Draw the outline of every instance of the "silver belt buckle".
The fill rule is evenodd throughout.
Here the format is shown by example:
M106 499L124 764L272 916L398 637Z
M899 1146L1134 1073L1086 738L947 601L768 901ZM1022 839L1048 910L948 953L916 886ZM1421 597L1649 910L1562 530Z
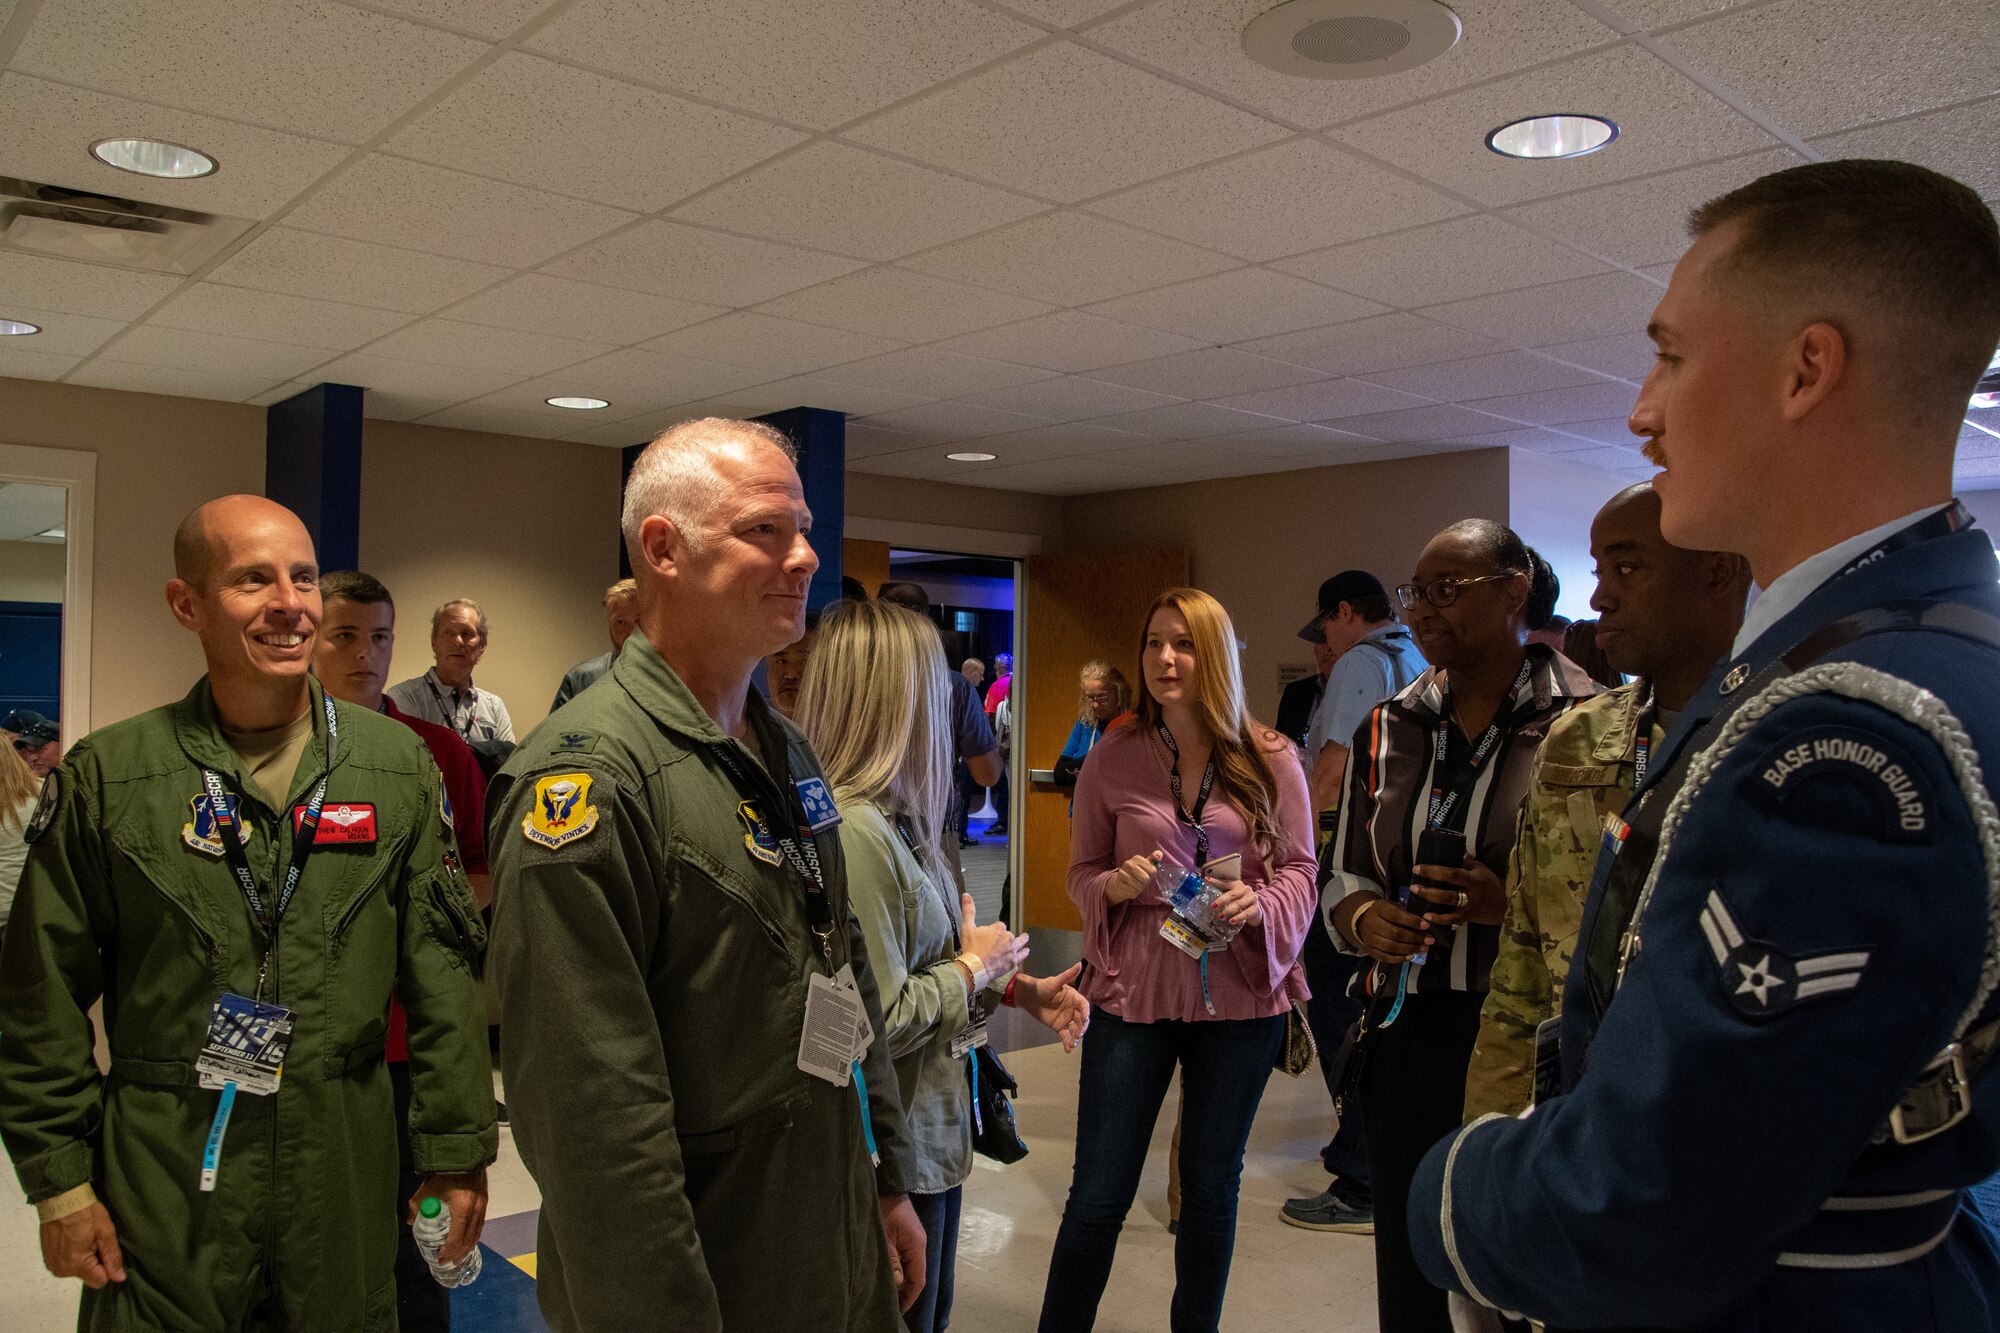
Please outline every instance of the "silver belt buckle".
M1900 1102L1889 1115L1890 1133L1897 1143L1907 1146L1932 1138L1953 1128L1970 1114L1972 1102L1962 1043L1952 1042L1928 1065L1919 1080L1919 1085L1929 1081L1939 1071L1946 1072L1945 1086L1951 1101L1951 1112L1942 1122L1932 1127L1911 1130L1907 1124L1904 1105Z

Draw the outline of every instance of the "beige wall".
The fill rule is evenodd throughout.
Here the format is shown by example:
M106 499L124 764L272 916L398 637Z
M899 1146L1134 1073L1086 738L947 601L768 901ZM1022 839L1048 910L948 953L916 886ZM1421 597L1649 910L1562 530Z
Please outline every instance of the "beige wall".
M1366 568L1390 587L1407 579L1426 540L1449 523L1466 517L1508 518L1509 495L1508 450L1490 449L1421 458L1303 470L1076 497L1064 503L1063 524L1071 549L1185 546L1191 553L1193 582L1223 602L1248 649L1243 659L1247 693L1253 712L1267 720L1275 714L1281 664L1311 665L1311 651L1296 632L1313 615L1319 582L1344 568Z
M0 541L0 601L62 602L65 594L66 546L63 542Z
M360 547L362 567L385 583L397 600L400 628L390 682L418 675L431 666L429 615L436 606L457 596L477 600L488 617L492 641L474 680L504 698L520 737L544 717L561 678L571 666L608 649L601 593L616 577L620 453L614 449L369 420L364 433Z
M1063 537L1064 502L1062 498L850 471L846 473L846 537L889 542L897 546L999 556L1020 556L1059 547Z
M8 443L87 451L97 454L90 717L98 727L182 696L203 669L197 641L171 618L163 595L170 576L173 529L190 509L215 496L237 492L262 493L264 475L264 409L253 406L0 378L0 439Z

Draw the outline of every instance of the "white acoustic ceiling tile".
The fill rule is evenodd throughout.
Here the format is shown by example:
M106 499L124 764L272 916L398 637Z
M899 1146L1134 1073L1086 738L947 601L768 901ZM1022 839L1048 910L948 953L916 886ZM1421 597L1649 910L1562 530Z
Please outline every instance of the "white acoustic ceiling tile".
M1605 264L1489 215L1477 215L1407 230L1280 261L1273 267L1401 309L1429 305L1605 271Z
M761 313L853 330L902 341L933 341L1049 312L1047 305L898 268L878 267L851 274L765 303Z
M1859 2L1830 4L1823 0L1779 0L1772 4L1712 19L1672 33L1665 42L1800 134L1811 136L1931 109L1993 93L1995 67L2000 65L2000 27L1990 0L1907 0L1894 4Z
M315 381L356 385L370 391L364 401L365 414L393 419L410 419L400 415L392 416L391 400L403 400L417 404L431 404L416 415L500 389L519 377L510 374L454 368L358 353L346 355L315 370ZM378 412L376 401L379 394L385 400Z
M952 350L1065 372L1086 372L1102 367L1206 346L1199 340L1109 319L1082 311L1066 310L954 338L938 345Z
M1394 443L1447 441L1513 428L1517 423L1480 412L1449 405L1435 405L1385 413L1339 419L1336 424L1342 429Z
M822 140L724 183L673 211L675 218L880 261L894 259L1045 210L1046 205L1017 194L836 142Z
M180 293L147 320L153 326L235 336L340 351L351 350L388 333L410 321L405 313L204 282Z
M367 0L368 7L379 10L390 10L412 19L466 32L493 41L498 41L511 35L523 25L548 7L548 0Z
M1089 31L1091 39L1294 122L1319 128L1542 63L1616 38L1617 33L1566 5L1550 5L1539 0L1461 0L1454 8L1464 19L1464 36L1452 50L1421 67L1401 74L1350 81L1315 80L1284 75L1255 64L1243 53L1241 33L1248 20L1273 7L1268 0L1157 0Z
M626 347L563 368L563 377L579 386L574 392L613 399L632 398L667 405L711 397L761 383L771 378L768 372ZM602 393L588 386L603 385Z
M1153 484L1107 475L1103 467L1093 467L1084 459L1053 459L1040 462L972 471L963 477L942 473L939 478L970 486L1062 497L1089 495L1132 485Z
M1182 401L1171 396L1076 376L1063 376L969 397L968 402L1064 421L1088 420Z
M1075 28L1114 10L1130 4L1130 0L1003 0L1005 9L1066 28Z
M932 347L913 347L835 366L820 372L818 378L849 385L884 388L917 396L940 399L954 398L1049 378L1047 372L990 359L970 357Z
M253 406L269 406L311 390L321 382L315 377L294 380L275 386L246 400Z
M156 364L116 361L98 357L85 362L66 376L65 382L94 387L232 402L245 402L269 388L277 377L171 367Z
M1560 456L1564 461L1583 465L1640 479L1653 475L1657 470L1637 451L1619 447L1587 447L1579 450L1562 452Z
M1093 203L1092 210L1249 260L1264 261L1464 213L1466 207L1429 188L1317 139L1301 139L1246 154L1130 190Z
M855 270L862 262L781 244L673 223L649 220L547 265L546 272L590 282L729 307L753 304Z
M1303 365L1329 374L1360 375L1441 361L1467 358L1499 349L1499 342L1411 314L1393 313L1246 343L1239 350Z
M1511 215L1626 266L1643 266L1676 260L1688 244L1687 217L1693 207L1770 172L1799 164L1803 159L1784 148L1562 196L1513 210Z
M502 57L386 141L384 151L642 212L659 210L804 140L801 132L515 51Z
M922 447L879 454L853 461L852 469L872 474L922 479L950 480L956 482L968 481L965 474L983 466L978 464L963 464L950 461L945 456L951 446L929 445Z
M1542 454L1569 452L1589 447L1591 442L1553 429L1529 427L1460 438L1456 443L1481 448L1495 447L1520 449Z
M1609 381L1604 383L1483 399L1469 405L1474 409L1538 425L1559 426L1568 422L1597 420L1629 413L1637 396L1637 388L1621 381Z
M1760 0L1619 0L1616 13L1642 28L1648 30L1688 21L1758 2Z
M1086 213L1065 210L1044 214L904 260L902 266L1060 305L1077 305L1135 292L1236 266L1221 255Z
M880 429L913 434L931 442L950 442L983 437L1046 424L1046 418L964 402L937 402L901 408L866 417L863 424Z
M115 360L260 381L260 388L271 383L304 375L309 370L333 357L327 349L302 347L139 324L105 346L101 354Z
M1091 312L1215 343L1236 343L1360 318L1383 310L1378 304L1261 267L1246 267L1104 302L1091 306Z
M1645 441L1630 431L1626 415L1601 419L1562 423L1560 429L1563 434L1601 445L1630 448L1641 448Z
M539 375L592 358L611 349L607 345L509 329L464 323L447 319L424 319L384 337L367 348L369 355L401 358L441 365L509 373L519 376Z
M1537 349L1537 355L1574 364L1616 378L1642 382L1655 366L1656 350L1651 340L1642 332L1544 346Z
M1774 145L1769 135L1683 75L1639 47L1618 46L1528 74L1477 87L1341 128L1335 135L1345 143L1490 204L1509 204ZM1586 156L1548 160L1520 160L1498 154L1486 147L1485 136L1497 127L1530 116L1547 114L1551 108L1587 110L1619 124L1621 136L1606 148Z
M875 387L841 384L815 376L800 376L757 385L753 391L731 395L747 403L756 403L760 413L800 406L815 407L844 412L850 416L868 416L922 404L923 397Z
M1529 347L1644 331L1664 289L1622 271L1428 308L1423 316L1499 340Z
M1505 394L1560 388L1594 382L1602 378L1591 372L1555 362L1532 353L1512 351L1481 357L1371 374L1368 381L1440 401L1459 402Z
M366 141L489 49L484 42L323 0L68 0L42 9L14 54L14 68L127 96L349 143Z
M535 438L556 439L567 435L574 423L551 419L530 412L514 410L481 403L465 403L419 418L419 424Z
M621 424L629 430L639 429L629 424L678 406L683 399L670 395L647 396L596 382L593 377L564 370L544 376L523 380L469 401L474 405L519 412L559 424L557 434L566 436L596 424ZM546 400L556 397L600 397L609 403L605 408L584 410L556 408Z
M342 161L350 150L337 144L152 105L13 73L0 75L0 125L7 126L6 174L72 189L243 218L263 219ZM200 149L216 161L220 169L208 177L169 181L121 171L100 162L85 149L103 139L132 136L141 126L146 136Z
M254 236L245 246L207 275L209 281L273 292L418 314L428 313L506 277L509 270L500 267L275 226ZM0 278L4 277L6 259L0 255Z
M400 421L413 421L452 405L452 398L398 393L392 391L368 389L363 398L363 416L368 419Z
M612 423L604 426L596 427L561 437L566 440L601 447L622 449L633 445L647 443L656 432L637 428L634 423Z
M845 424L844 447L846 458L850 464L855 460L905 451L943 442L925 434L884 429L872 424L872 419L850 420Z
M1145 437L1105 427L1101 422L1044 424L1027 429L981 438L972 443L977 451L997 454L995 466L1091 453L1103 453L1147 443Z
M1228 348L1207 348L1095 371L1094 378L1179 396L1214 398L1311 382L1325 377L1317 371Z
M847 137L1051 199L1073 202L1278 139L1285 133L1271 122L1073 44L1059 43L1040 48L882 114L847 132Z
M736 0L726 4L696 4L681 0L583 0L525 43L533 50L824 130L896 101L1043 37L1041 30L963 0Z
M71 314L15 304L4 285L0 283L0 318L27 322L39 326L40 332L32 335L0 337L0 350L72 357L92 354L108 339L126 327L126 321Z
M1283 419L1248 413L1203 402L1186 402L1139 410L1103 418L1097 424L1162 439L1204 438L1234 434L1250 430L1285 427L1291 424Z
M1313 422L1428 405L1430 399L1355 379L1331 379L1288 388L1261 391L1218 399L1216 404L1299 422Z
M604 344L622 345L641 342L723 314L722 308L647 293L606 287L537 273L524 272L443 311L448 318L469 323L551 334Z
M634 219L628 212L376 153L335 177L286 217L291 226L442 255L518 267L532 266L594 239Z
M834 328L777 318L752 311L734 311L646 342L646 350L696 357L767 370L776 375L806 374L839 364L896 350L904 345L898 341Z
M65 261L17 252L0 251L0 299L32 308L123 320L132 320L173 292L184 281L177 277Z
M1360 444L1377 443L1372 438L1329 427L1304 423L1244 432L1215 438L1211 442L1227 448L1282 458L1301 459L1326 458L1330 461L1339 461L1334 455Z
M12 346L24 339L10 338L0 342L0 377L40 380L57 380L76 366L81 359L81 355L56 353Z
M1893 158L1928 166L1962 181L1990 201L2000 198L2000 153L1993 150L2000 137L2000 98L1990 98L1974 104L1818 139L1811 145L1832 157Z

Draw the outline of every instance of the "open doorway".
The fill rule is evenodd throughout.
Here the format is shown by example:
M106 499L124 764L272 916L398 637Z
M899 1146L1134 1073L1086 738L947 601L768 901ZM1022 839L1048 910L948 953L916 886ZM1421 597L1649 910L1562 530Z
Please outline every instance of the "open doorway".
M91 726L89 693L91 553L90 538L94 500L95 456L84 452L0 444L0 727L11 719L54 729L59 737L59 753L87 733Z

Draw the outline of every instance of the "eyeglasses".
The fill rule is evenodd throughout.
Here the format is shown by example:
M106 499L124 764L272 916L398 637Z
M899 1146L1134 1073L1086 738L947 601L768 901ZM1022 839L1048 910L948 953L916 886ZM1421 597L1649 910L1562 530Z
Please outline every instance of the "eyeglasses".
M1421 601L1440 609L1454 605L1461 589L1472 585L1524 576L1522 571L1507 571L1500 573L1469 578L1443 577L1424 585L1404 584L1395 589L1397 599L1403 610L1414 610Z

